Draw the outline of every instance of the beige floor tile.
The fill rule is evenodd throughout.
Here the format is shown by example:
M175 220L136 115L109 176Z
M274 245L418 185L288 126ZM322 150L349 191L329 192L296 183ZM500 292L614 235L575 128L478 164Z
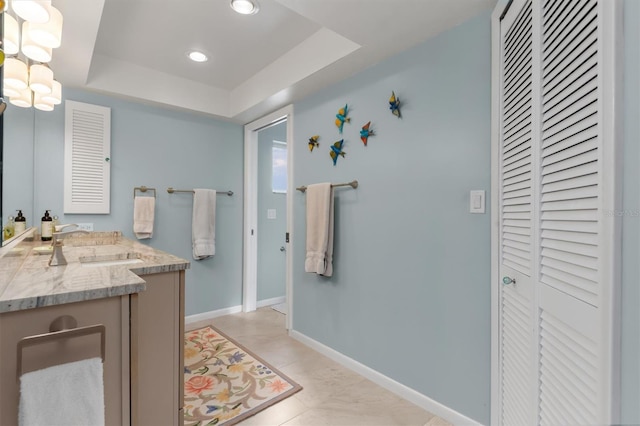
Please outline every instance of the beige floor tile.
M443 420L403 399L315 351L294 339L289 337L285 329L285 316L269 308L261 308L254 312L233 314L189 325L187 329L194 329L210 324L231 337L302 386L301 391L240 423L243 426L314 426L318 425L339 426L397 426L449 426Z
M322 403L323 408L333 408L335 411L356 414L363 412L370 416L385 420L391 425L421 425L433 418L434 415L370 381L366 379L364 381L345 387L332 397Z
M241 426L278 426L294 418L309 409L299 400L294 395L286 399L281 401L249 418L241 422Z
M424 426L453 426L452 424L445 420L439 417L433 417L432 419L427 422Z

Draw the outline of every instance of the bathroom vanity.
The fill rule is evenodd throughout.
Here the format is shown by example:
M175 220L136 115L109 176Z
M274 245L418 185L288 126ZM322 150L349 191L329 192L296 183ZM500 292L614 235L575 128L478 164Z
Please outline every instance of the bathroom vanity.
M24 241L7 251L0 260L0 425L18 425L17 419L20 383L19 376L23 373L63 363L103 356L105 407L105 425L177 425L182 423L184 310L184 274L189 265L188 261L122 237L118 231L71 236L65 239L63 249L68 265L48 266L51 251L40 241ZM89 332L97 325L104 325L104 348L101 333ZM51 335L52 326L59 334ZM86 326L87 334L80 331Z

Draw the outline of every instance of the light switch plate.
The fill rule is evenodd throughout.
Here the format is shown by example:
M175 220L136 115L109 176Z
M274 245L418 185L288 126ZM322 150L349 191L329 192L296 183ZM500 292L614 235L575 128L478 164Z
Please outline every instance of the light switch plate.
M470 213L485 214L485 190L471 190L469 199L470 201Z
M270 219L276 219L276 209L267 209L267 218Z

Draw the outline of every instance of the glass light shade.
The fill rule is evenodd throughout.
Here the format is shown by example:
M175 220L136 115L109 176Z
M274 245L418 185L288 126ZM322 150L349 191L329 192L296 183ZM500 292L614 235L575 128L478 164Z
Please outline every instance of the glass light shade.
M241 14L256 14L259 8L257 1L253 0L231 0L231 5L232 9Z
M33 106L37 109L44 111L52 111L54 108L54 104L43 99L43 95L37 94L39 93L34 93L33 104Z
M38 44L45 47L54 48L60 47L61 41L63 17L59 10L54 7L50 7L50 19L44 23L30 23L29 28L29 37Z
M3 93L4 97L19 97L20 95L20 91L16 89L11 88L5 85L3 88Z
M4 65L4 86L16 90L20 90L27 89L28 85L28 72L27 65L19 59L13 58L6 58Z
M34 92L40 94L47 94L52 92L53 82L53 71L45 65L35 64L30 67L29 72L29 88Z
M49 21L49 10L51 6L51 0L12 0L12 7L16 14L24 20L39 23L43 23Z
M42 101L56 105L61 103L61 95L62 87L60 82L53 80L53 84L51 93L47 94L43 94L39 97Z
M5 54L9 55L18 54L20 45L19 38L19 26L17 20L7 13L3 13L4 37L3 41Z
M52 57L52 48L41 45L31 38L31 26L30 22L24 21L22 28L22 39L21 48L23 53L29 58L35 61L46 63L50 61Z
M21 91L19 97L10 97L10 103L16 106L24 108L28 108L32 106L32 91L27 88Z

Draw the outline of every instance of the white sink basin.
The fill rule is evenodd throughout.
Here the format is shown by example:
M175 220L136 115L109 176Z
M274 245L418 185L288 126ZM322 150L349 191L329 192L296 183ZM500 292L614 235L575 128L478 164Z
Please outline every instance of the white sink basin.
M132 259L117 259L109 260L89 261L85 261L81 262L83 267L99 267L119 265L135 264L144 262L141 259L136 258Z

